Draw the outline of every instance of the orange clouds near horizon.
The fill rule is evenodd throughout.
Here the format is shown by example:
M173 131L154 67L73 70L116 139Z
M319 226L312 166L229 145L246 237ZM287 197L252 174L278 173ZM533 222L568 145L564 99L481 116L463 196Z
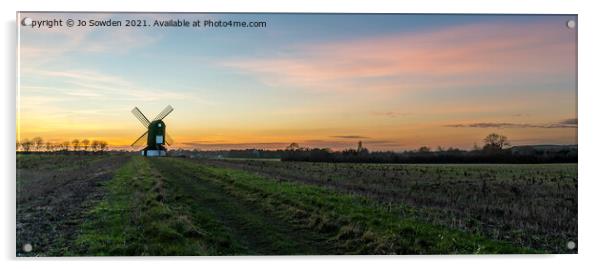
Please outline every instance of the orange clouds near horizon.
M27 28L20 31L17 139L30 139L37 136L56 142L83 138L105 140L113 147L126 149L144 130L129 111L136 105L151 118L168 104L176 109L166 120L167 130L177 143L172 148L222 149L252 147L275 150L295 142L307 147L354 148L360 139L371 150L413 150L421 146L470 148L492 132L506 134L513 145L540 144L577 144L576 29L568 29L564 23L573 16L498 16L415 16L412 22L399 17L373 15L369 24L353 16L329 16L250 14L220 14L231 19L261 16L271 27L253 30L209 31L130 29L119 31L104 29L69 31L58 29L45 31ZM318 19L329 20L334 23L312 24ZM102 14L110 18L129 14ZM574 118L574 125L561 123Z

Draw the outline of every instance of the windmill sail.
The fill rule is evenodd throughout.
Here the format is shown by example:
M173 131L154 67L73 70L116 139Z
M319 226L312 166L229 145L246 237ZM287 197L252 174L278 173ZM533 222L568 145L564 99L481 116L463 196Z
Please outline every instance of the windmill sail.
M133 147L135 147L144 145L147 141L148 131L147 131L144 133L136 140L130 145Z
M150 122L137 107L134 107L131 112L142 124L147 129L150 124Z
M166 141L167 145L171 146L173 144L173 140L171 136L167 133L165 133L166 138L165 143Z
M165 119L164 118L168 115L174 110L172 106L170 105L168 105L164 110L155 117L153 121Z

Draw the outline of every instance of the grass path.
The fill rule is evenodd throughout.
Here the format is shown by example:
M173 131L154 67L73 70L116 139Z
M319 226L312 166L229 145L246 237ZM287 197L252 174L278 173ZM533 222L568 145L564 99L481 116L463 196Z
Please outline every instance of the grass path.
M189 212L179 211L165 203L165 195L164 178L152 167L147 159L140 157L134 157L118 170L114 178L105 185L108 193L103 200L92 210L88 213L87 220L81 227L81 231L77 241L77 247L71 255L101 256L108 255L112 256L165 255L212 255L206 242L205 233L190 220Z
M196 173L179 162L167 161L163 159L156 159L151 162L162 175L169 175L166 180L167 200L170 205L187 209L188 212L193 212L193 221L201 223L215 222L211 229L216 242L214 251L218 254L257 255L316 254L328 252L328 245L325 237L308 229L303 230L293 226L249 203L230 195L221 187L210 180L207 174Z

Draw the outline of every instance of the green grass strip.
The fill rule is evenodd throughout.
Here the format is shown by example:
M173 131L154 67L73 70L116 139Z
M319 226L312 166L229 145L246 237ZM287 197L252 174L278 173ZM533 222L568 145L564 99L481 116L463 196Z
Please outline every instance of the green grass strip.
M191 223L183 212L175 212L163 202L164 196L161 176L152 170L147 159L140 157L133 157L130 161L117 171L115 177L107 183L108 195L95 208L90 211L86 222L82 225L81 232L76 242L78 249L73 255L116 255L120 256L137 255L207 255L202 231Z
M263 208L291 222L329 234L336 234L331 239L341 250L337 253L356 254L483 254L506 253L538 253L530 248L518 247L506 242L493 241L486 238L442 226L425 223L409 217L404 217L399 213L408 209L399 205L385 206L363 197L338 193L320 187L291 182L282 182L265 178L245 171L214 167L177 159L165 159L164 161L173 162L183 169L195 169L200 174L224 187L229 193L247 201L259 205Z

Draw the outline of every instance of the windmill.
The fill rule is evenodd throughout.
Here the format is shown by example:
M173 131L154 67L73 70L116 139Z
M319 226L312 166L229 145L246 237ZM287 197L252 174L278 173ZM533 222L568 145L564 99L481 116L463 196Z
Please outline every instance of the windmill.
M150 122L137 107L134 107L131 112L142 124L148 130L139 137L136 141L132 143L131 147L137 147L142 146L146 141L146 147L141 151L141 155L150 157L159 156L166 156L166 149L164 144L171 145L173 141L170 136L166 132L166 125L162 120L174 110L170 104Z

